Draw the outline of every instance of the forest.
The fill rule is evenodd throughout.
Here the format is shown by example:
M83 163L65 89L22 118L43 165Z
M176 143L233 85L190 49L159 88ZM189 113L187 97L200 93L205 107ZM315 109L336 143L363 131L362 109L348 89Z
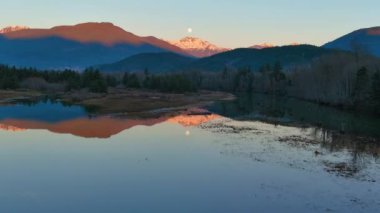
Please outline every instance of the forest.
M226 67L219 72L208 72L192 71L161 74L150 73L147 68L144 72L132 73L107 73L91 68L78 72L73 70L53 71L41 71L31 68L17 68L4 65L0 65L0 89L28 89L49 92L64 92L78 90L87 90L94 93L107 93L108 87L114 87L155 90L160 92L179 93L195 92L201 90L225 91L237 94L246 93L264 93L276 96L287 96L356 111L362 111L380 114L380 64L378 59L367 56L343 53L323 55L306 64L300 64L284 67L278 62L263 65L257 70L246 67L235 69Z
M337 53L322 56L313 60L311 63L300 65L289 66L285 68L279 63L267 64L256 70L252 70L248 67L235 70L230 70L226 68L221 72L216 74L210 73L200 75L201 81L201 88L205 89L229 91L236 93L249 93L253 92L270 94L276 96L287 96L315 102L320 104L329 105L356 111L362 111L380 114L380 63L378 59L365 55L357 55L345 53Z

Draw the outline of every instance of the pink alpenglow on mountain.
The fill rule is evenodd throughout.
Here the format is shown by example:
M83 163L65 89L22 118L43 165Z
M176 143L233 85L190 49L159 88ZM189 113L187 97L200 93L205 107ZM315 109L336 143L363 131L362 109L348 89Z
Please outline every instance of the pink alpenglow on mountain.
M16 30L8 31L4 32L6 37L12 39L33 39L51 37L57 37L79 42L84 43L97 43L102 44L107 46L111 46L119 44L134 44L132 45L148 44L156 46L174 52L178 53L182 53L180 49L162 40L156 38L152 36L145 37L141 37L134 34L126 31L120 27L116 26L111 23L105 22L98 23L94 22L87 23L83 23L72 26L58 26L48 29L33 29L25 28L22 30Z
M263 49L275 47L279 47L278 46L273 44L267 43L261 43L263 44L259 44L251 46L250 48L255 49ZM292 43L283 45L286 46L297 46L302 44L295 42Z
M178 41L171 41L170 43L182 49L188 53L189 54L196 57L206 57L230 50L231 49L219 47L207 41L194 37L186 37Z
M78 70L98 64L104 64L113 63L136 54L147 53L172 52L177 54L189 56L184 50L165 41L152 36L140 36L136 35L110 23L104 22L90 22L69 26L58 26L48 29L27 29L23 27L13 27L2 30L0 42L0 52L2 63L24 67L34 67L40 69L64 69L69 68Z
M373 27L375 28L371 28L367 30L367 34L369 35L376 36L380 36L380 27Z
M274 47L275 45L268 43L261 43L263 44L259 44L251 46L250 48L257 49L262 49Z
M7 27L6 27L2 29L0 29L0 34L8 33L13 32L24 30L25 30L30 28L26 26L9 26Z

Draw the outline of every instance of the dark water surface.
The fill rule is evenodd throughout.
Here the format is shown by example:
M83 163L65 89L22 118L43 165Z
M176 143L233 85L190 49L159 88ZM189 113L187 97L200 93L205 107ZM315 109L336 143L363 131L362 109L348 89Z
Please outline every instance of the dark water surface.
M0 158L0 212L57 213L78 212L104 213L123 212L376 212L380 209L380 149L379 140L380 120L370 116L358 115L291 99L273 99L267 96L258 95L249 97L242 97L234 101L217 103L207 109L210 113L193 113L194 109L176 114L149 118L135 118L108 116L90 117L83 108L76 106L67 107L59 103L48 101L26 105L0 106Z

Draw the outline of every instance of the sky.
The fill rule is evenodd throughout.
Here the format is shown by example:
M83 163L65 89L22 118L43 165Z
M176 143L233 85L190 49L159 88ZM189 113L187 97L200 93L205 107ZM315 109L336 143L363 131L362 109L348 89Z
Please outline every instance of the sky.
M221 46L230 48L251 46L255 44L270 43L277 45L283 45L293 43L303 43L321 45L357 29L376 26L380 26L380 0L1 0L0 7L0 27L15 25L24 25L35 28L48 28L59 25L71 25L86 22L111 22L135 34L143 36L154 36L168 40L177 40L186 36L192 36L199 37ZM192 28L192 32L188 33L188 28Z

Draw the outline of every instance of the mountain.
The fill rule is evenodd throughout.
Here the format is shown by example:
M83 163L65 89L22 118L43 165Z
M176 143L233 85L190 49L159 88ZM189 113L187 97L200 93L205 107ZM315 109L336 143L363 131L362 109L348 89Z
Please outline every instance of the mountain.
M261 44L257 44L250 47L248 48L259 49L263 49L267 48L278 47L278 46L273 44L267 43L263 43ZM302 45L302 44L295 42L291 43L283 46L295 46Z
M257 49L262 49L274 47L275 45L268 43L263 43L261 44L257 44L250 47L250 48Z
M164 116L155 118L133 119L134 118L126 119L120 119L109 116L105 117L83 118L75 118L63 120L64 121L50 122L41 120L21 119L23 118L15 119L9 119L0 120L0 130L13 131L22 131L32 129L42 129L61 134L70 134L85 138L108 138L125 130L138 126L152 126L156 124L165 122L181 124L185 127L197 126L203 123L205 123L221 117L215 114L199 115L189 115L184 112L178 115L168 116Z
M272 64L279 61L285 68L297 64L304 64L308 63L313 59L322 55L332 53L337 51L309 45L298 45L296 46L287 46L258 49L247 48L237 49L222 53L209 57L200 59L190 64L190 65L185 68L189 70L210 71L215 71L213 72L222 71L226 67L233 69L237 69L243 67L250 67L256 70L265 64Z
M26 29L14 31L8 31L0 35L0 63L18 66L28 66L44 69L50 68L54 69L67 68L74 68L79 69L96 64L102 64L109 63L120 60L128 56L149 52L174 52L180 54L187 55L184 51L177 47L154 37L140 37L124 30L110 23L84 23L72 26L60 26L49 29Z
M286 68L295 65L305 64L309 63L314 59L323 55L338 52L338 50L334 50L308 45L300 45L294 46L273 47L272 48L258 49L247 48L237 49L221 53L205 58L191 58L171 53L157 53L141 54L129 57L121 61L111 64L96 66L98 68L102 71L127 71L131 72L136 71L142 71L146 68L153 73L158 73L180 71L194 71L215 72L222 71L226 66L230 69L238 69L244 67L250 67L255 70L258 70L262 65L269 64L274 64L275 62L279 62Z
M191 37L186 37L178 41L174 41L170 42L171 44L176 46L182 49L188 53L189 54L196 57L206 57L217 54L223 52L230 50L226 48L219 47L207 41L203 40L199 38Z
M109 72L137 72L147 70L152 73L161 73L175 71L189 64L196 59L184 56L173 53L168 52L166 53L145 53L132 56L122 60L115 63L96 66L95 67L102 71Z
M371 54L375 56L380 56L380 27L371 27L373 28L368 28L357 30L341 37L322 46L326 48L345 50L352 51L360 51Z
M6 27L2 29L0 29L0 34L8 33L22 30L29 29L29 27L25 26L10 26Z

